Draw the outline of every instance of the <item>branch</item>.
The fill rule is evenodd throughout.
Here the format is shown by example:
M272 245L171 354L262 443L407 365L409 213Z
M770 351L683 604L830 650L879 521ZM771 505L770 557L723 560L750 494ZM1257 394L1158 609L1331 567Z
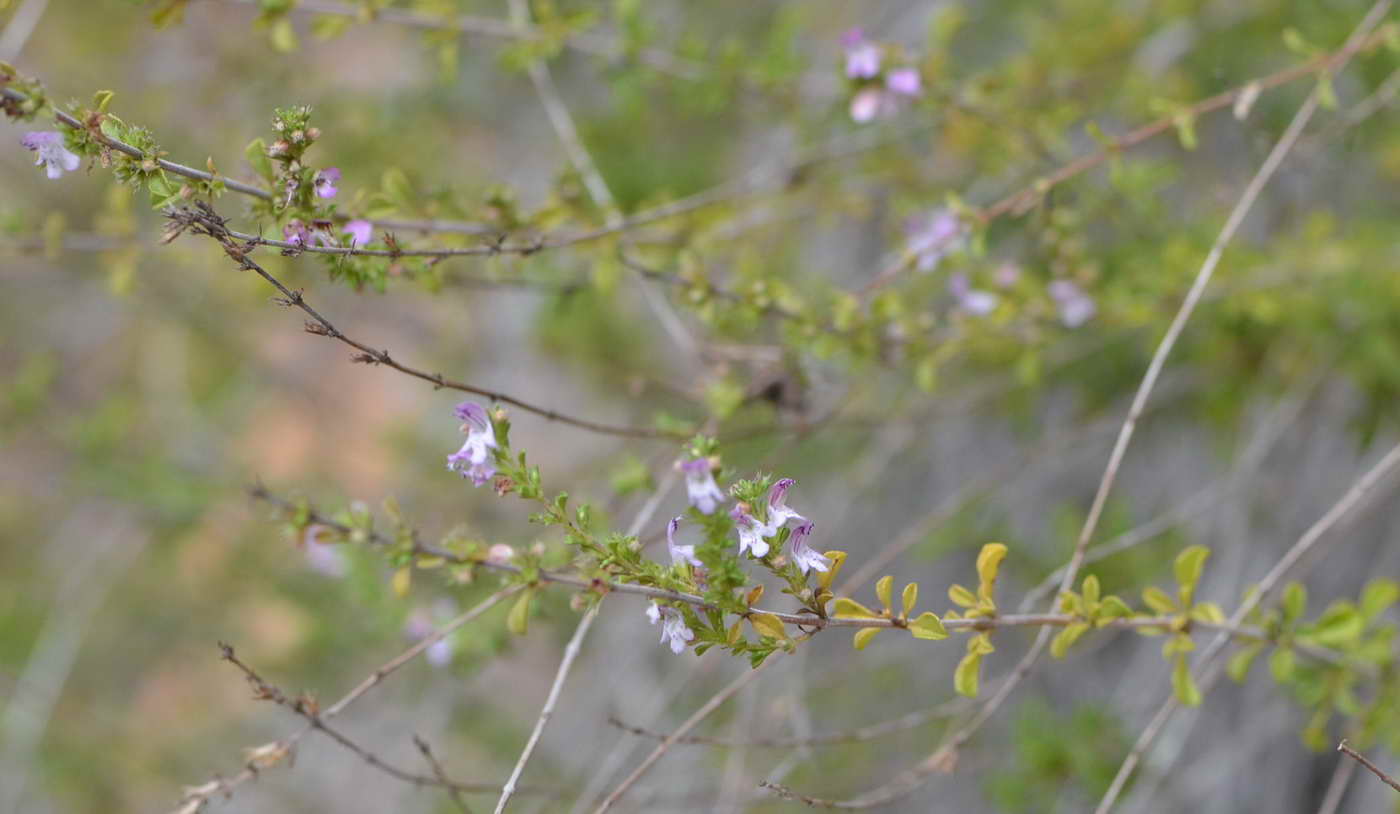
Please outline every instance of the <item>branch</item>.
M1388 775L1363 755L1356 751L1343 738L1337 749L1355 760L1396 791L1400 793L1400 783Z
M381 666L368 676L319 716L322 722L333 718L355 701L426 649L453 631L475 619L502 600L519 591L519 586L512 586L497 592ZM174 814L190 814L197 811L210 799L217 796L230 796L236 787L259 776L261 769L270 764L261 763L255 755L239 773L229 778L218 776L198 786L187 787ZM275 756L274 764L289 753L299 741L316 727L309 725L280 740L259 748L258 752Z
M445 787L450 798L462 814L472 814L463 797L460 790L452 786L441 764L433 754L427 741L420 736L416 734L412 737L414 743L432 770L434 775Z
M666 439L680 438L683 434L646 428L609 425L577 418L526 402L506 394L447 379L441 374L431 374L398 362L385 350L376 349L343 333L307 303L300 291L294 292L250 257L254 243L238 243L235 234L227 230L226 223L209 205L198 201L193 208L183 207L168 213L171 223L168 240L187 230L210 237L220 244L226 254L244 269L253 271L279 290L283 296L277 302L282 305L297 307L315 321L307 324L307 332L335 339L361 352L352 361L385 366L432 384L437 388L453 389L515 406L542 417L602 434L637 438Z

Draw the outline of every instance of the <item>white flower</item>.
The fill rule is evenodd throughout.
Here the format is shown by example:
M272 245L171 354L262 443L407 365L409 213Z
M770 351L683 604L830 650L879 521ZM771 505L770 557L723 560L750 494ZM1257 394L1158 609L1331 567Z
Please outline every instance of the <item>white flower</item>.
M456 415L464 421L462 429L468 433L466 441L456 454L448 456L448 468L472 479L474 485L479 486L489 481L496 471L489 452L498 447L491 421L484 408L473 402L463 402L455 408Z
M715 481L708 458L698 458L682 462L677 466L685 474L688 499L690 504L706 515L711 514L724 499L724 495Z
M695 636L685 623L684 617L678 610L668 607L661 607L653 600L646 612L651 624L656 625L659 620L662 624L660 643L668 642L673 653L678 655L684 651L690 642L694 640Z
M65 148L62 133L54 131L34 131L23 136L21 142L24 147L37 153L36 166L44 166L49 179L58 179L66 172L74 171L80 166L81 158Z
M805 575L810 569L826 573L830 568L833 562L825 556L810 548L807 543L807 539L811 534L815 525L810 521L798 526L791 535L791 557Z
M677 516L668 523L667 532L667 543L673 566L685 562L700 568L703 564L695 555L695 545L676 545L675 540L675 533L683 517Z

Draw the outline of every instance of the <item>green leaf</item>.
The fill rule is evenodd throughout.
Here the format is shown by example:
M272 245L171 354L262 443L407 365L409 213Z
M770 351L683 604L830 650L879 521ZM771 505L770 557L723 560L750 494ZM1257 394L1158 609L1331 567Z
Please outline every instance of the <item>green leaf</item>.
M979 688L981 653L969 652L960 661L955 671L954 678L955 689L957 693L970 698L975 698L978 694Z
M825 556L833 562L830 568L827 572L820 573L817 580L820 587L830 590L830 587L841 567L848 556L846 552L837 550L824 552Z
M1218 625L1226 623L1226 616L1218 604L1213 602L1202 602L1196 604L1192 609L1190 615L1192 619L1205 623Z
M1069 648L1091 627L1085 623L1075 623L1066 627L1055 636L1051 644L1051 654L1056 659L1063 659Z
M1291 679L1294 673L1296 661L1294 653L1291 648L1279 647L1271 655L1269 661L1270 671L1277 682L1286 683Z
M777 616L767 613L756 613L749 616L750 623L761 636L782 640L788 639L785 625Z
M244 155L255 173L260 177L270 181L274 176L273 166L268 156L265 142L260 138L256 138L245 147Z
M875 586L876 593L884 609L888 612L892 607L892 585L893 577L888 575L879 579Z
M1101 621L1117 618L1125 618L1133 616L1133 612L1123 600L1115 595L1108 595L1101 600L1098 616Z
M1178 611L1175 602L1162 589L1155 586L1151 586L1143 590L1142 596L1145 604L1159 615L1170 615Z
M919 588L918 584L912 582L907 584L902 593L902 614L906 619L913 611L916 604Z
M834 602L832 615L837 618L880 618L880 614L851 599L844 597L839 597Z
M1289 627L1304 615L1307 602L1307 595L1306 588L1298 582L1291 582L1285 587L1282 598L1283 623L1285 627Z
M909 630L916 638L934 640L947 638L949 634L937 615L926 611L917 618L911 621L909 625Z
M881 628L863 628L855 633L853 637L853 645L856 650L863 650L874 637L884 629Z
M1244 646L1232 654L1227 664L1226 670L1229 677L1238 684L1244 682L1254 661L1265 646L1263 642L1254 642Z
M1178 585L1183 589L1193 591L1200 579L1204 564L1210 554L1210 550L1204 546L1194 545L1182 551L1177 557L1174 564L1174 571Z
M1330 606L1305 632L1300 631L1299 637L1327 647L1342 647L1356 643L1364 632L1366 621L1351 602L1339 601Z
M989 602L992 601L995 582L997 578L1000 565L1007 553L1007 547L1002 543L994 542L985 544L979 553L976 566L979 577L979 597Z
M406 566L397 570L391 578L391 589L395 596L401 599L408 595L411 585L412 575L410 567Z
M294 27L289 19L282 17L273 22L269 32L269 36L272 47L277 51L283 53L290 53L296 51L298 47L298 39Z
M94 94L93 106L96 111L102 113L106 112L115 94L110 90L100 90Z
M1174 665L1172 677L1173 690L1178 701L1186 707L1198 707L1202 702L1202 695L1191 673L1186 657L1182 655L1177 657Z
M1400 585L1395 580L1387 579L1376 579L1368 583L1363 590L1360 601L1360 612L1364 619L1369 622L1373 620L1400 599Z
M532 598L535 590L531 589L522 593L511 608L507 620L507 630L516 635L525 635L528 628L529 611Z
M1092 574L1085 577L1082 583L1082 595L1086 606L1091 606L1099 602L1100 598L1100 584L1097 576Z
M962 607L974 607L977 603L977 598L966 588L960 585L954 584L948 590L948 594L949 598L953 603Z

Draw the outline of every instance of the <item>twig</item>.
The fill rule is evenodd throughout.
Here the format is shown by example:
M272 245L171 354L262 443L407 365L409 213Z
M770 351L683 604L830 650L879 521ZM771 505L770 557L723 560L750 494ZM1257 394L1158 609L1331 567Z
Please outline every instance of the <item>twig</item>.
M544 730L553 713L561 693L563 685L581 648L582 642L598 615L601 604L601 599L585 613L567 645L546 701L528 741L502 791L494 810L495 814L502 814L516 790L516 785Z
M1173 128L1180 117L1193 118L1231 107L1237 98L1246 93L1261 93L1317 73L1338 71L1358 51L1369 48L1384 41L1385 31L1359 38L1352 37L1337 51L1319 55L1303 63L1245 83L1235 88L1200 101L1134 129L1120 138L1112 140L1099 150L1074 160L1051 173L983 208L975 210L969 215L984 225L1005 215L1025 212L1053 188L1104 163L1127 149L1137 146ZM858 292L864 298L886 285L912 265L916 257L906 251L893 263L882 270ZM939 248L940 243L927 248Z
M15 60L24 47L44 13L48 4L48 0L24 0L5 26L3 33L0 33L0 61L10 62Z
M698 709L652 751L633 772L628 775L594 810L594 814L604 814L668 751L670 747L735 694L745 687L759 675L761 671L776 660L776 655L761 663L758 667L743 673Z
M1344 738L1336 749L1352 758L1370 771L1382 781L1398 792L1400 792L1400 784L1363 755L1354 750Z
M318 716L323 722L334 717L409 661L451 632L475 619L504 599L521 590L521 586L510 586L490 596L381 666ZM197 811L199 807L213 797L231 795L234 788L257 777L263 767L251 760L242 771L228 779L219 775L197 786L187 787L174 814ZM316 727L308 725L280 740L267 745L270 752L279 755L288 754L300 740Z
M194 208L183 207L169 212L172 236L187 230L210 237L221 245L227 255L245 269L253 271L276 288L283 295L278 304L299 308L315 321L307 324L307 332L332 338L360 351L353 361L386 366L405 374L432 384L437 388L453 389L512 405L545 418L603 434L639 438L679 438L683 434L647 428L609 425L568 416L552 409L541 407L502 393L447 379L441 374L431 374L398 362L385 350L377 349L344 334L306 302L300 291L294 292L250 257L253 245L238 243L234 234L226 228L226 222L207 204L197 201Z
M429 765L434 775L444 786L450 798L462 814L471 814L470 808L466 803L459 789L452 785L444 769L433 753L427 741L418 735L414 733L413 742Z
M1354 776L1357 763L1353 761L1342 761L1337 764L1317 814L1336 814Z

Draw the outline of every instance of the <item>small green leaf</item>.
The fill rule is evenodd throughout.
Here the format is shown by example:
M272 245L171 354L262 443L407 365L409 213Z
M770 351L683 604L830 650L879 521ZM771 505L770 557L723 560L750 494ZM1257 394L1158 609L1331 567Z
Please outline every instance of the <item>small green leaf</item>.
M1173 690L1178 701L1186 707L1198 707L1202 702L1202 695L1191 673L1186 657L1182 655L1177 657L1173 670L1172 678Z
M1145 604L1159 615L1169 615L1178 611L1175 602L1162 589L1155 586L1151 586L1143 590L1142 596Z
M995 542L985 544L979 553L976 566L979 577L979 585L978 596L989 602L992 601L995 582L997 578L1000 565L1007 553L1007 547L1002 543Z
M410 567L405 566L397 570L391 578L391 589L395 596L401 599L408 595L411 585L412 574Z
M962 607L974 607L977 603L977 598L966 588L960 585L954 584L948 590L948 594L949 598L953 603Z
M1254 661L1265 646L1263 642L1253 642L1237 650L1230 658L1227 664L1226 671L1230 678L1237 683L1244 682Z
M93 106L96 111L102 113L106 112L115 94L110 90L101 90L94 94Z
M979 691L981 653L968 652L960 661L955 671L954 679L955 689L957 693L970 698L975 698Z
M1307 599L1306 587L1297 582L1290 582L1285 588L1282 598L1283 621L1284 627L1289 627L1304 615L1306 609Z
M937 615L926 611L917 618L911 621L909 625L909 630L916 638L934 640L947 638L949 634Z
M269 32L270 41L274 49L282 53L290 53L296 51L298 46L298 39L294 27L289 19L283 17L276 20L272 25Z
M879 618L881 615L851 599L844 597L839 597L834 602L832 615L837 618Z
M1226 623L1226 616L1218 604L1213 602L1200 602L1193 607L1190 614L1191 618L1204 623L1218 625Z
M778 617L768 613L756 613L749 616L749 621L760 636L782 640L788 639L784 624Z
M1373 620L1400 599L1400 585L1395 580L1387 579L1376 579L1368 583L1363 590L1359 608L1362 616L1368 622Z
M1269 661L1270 671L1277 682L1286 683L1292 678L1295 669L1296 659L1292 649L1285 647L1279 647L1271 655Z
M516 635L525 635L528 628L529 608L535 590L531 589L523 592L518 598L509 612L507 620L507 630Z
M855 633L853 637L853 645L856 650L863 650L867 645L877 634L881 632L882 628L863 628Z
M992 653L995 649L991 641L990 634L986 632L982 632L968 641L968 651L984 655Z
M1082 583L1082 591L1083 599L1087 606L1091 606L1099 602L1100 596L1100 584L1097 576L1091 574L1085 577Z
M1063 659L1069 648L1091 627L1085 623L1075 623L1066 627L1055 636L1051 644L1051 654L1056 659Z
M830 590L830 587L841 567L847 557L847 553L843 551L835 550L825 552L825 556L832 561L831 567L828 571L820 573L817 580L820 587Z
M916 604L919 588L918 584L912 582L907 584L902 593L902 615L907 619L913 611Z
M892 585L893 577L888 575L879 579L875 586L876 593L884 609L888 611L892 609Z
M1098 615L1101 622L1116 618L1125 618L1133 616L1133 612L1123 600L1115 595L1107 595L1101 601Z
M1304 632L1300 632L1299 636L1326 647L1344 647L1355 643L1359 640L1365 629L1365 621L1354 605L1345 601L1338 601L1332 605Z
M1204 564L1210 554L1210 550L1204 546L1198 545L1193 545L1182 551L1177 557L1174 564L1174 571L1178 585L1183 589L1194 590L1201 576Z

